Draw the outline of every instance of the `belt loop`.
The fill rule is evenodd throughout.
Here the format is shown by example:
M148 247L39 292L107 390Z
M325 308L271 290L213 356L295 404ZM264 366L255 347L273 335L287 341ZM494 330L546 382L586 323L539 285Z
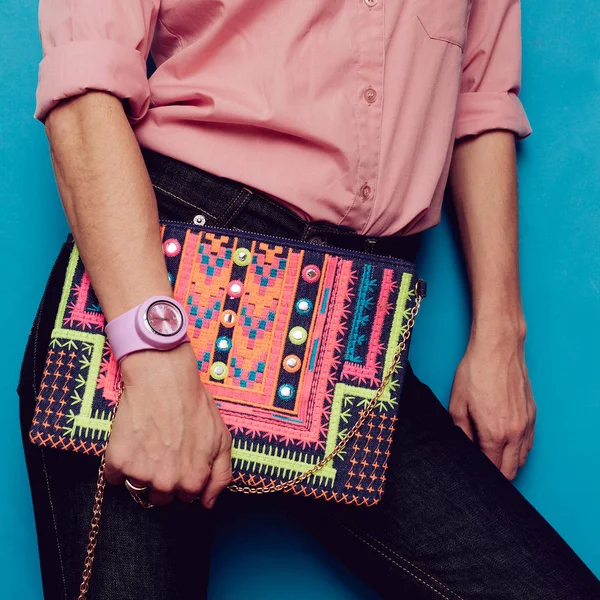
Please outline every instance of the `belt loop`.
M365 240L365 251L370 254L373 254L375 250L375 246L377 242L377 238L369 237L368 236Z
M311 222L307 222L304 226L304 230L301 237L301 241L307 241L307 240L311 234L314 228Z
M253 192L244 186L231 200L223 212L219 219L219 226L226 227L232 224L253 196Z

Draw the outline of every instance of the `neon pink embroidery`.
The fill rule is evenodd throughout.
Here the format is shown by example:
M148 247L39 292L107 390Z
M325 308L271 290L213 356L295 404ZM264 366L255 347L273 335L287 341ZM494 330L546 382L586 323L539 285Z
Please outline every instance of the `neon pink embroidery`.
M72 327L77 326L84 330L87 329L103 329L105 320L104 315L100 312L86 310L90 288L90 281L88 273L84 272L82 279L80 284L72 287L75 294L75 301L68 305L67 309L70 314L63 319L63 327Z

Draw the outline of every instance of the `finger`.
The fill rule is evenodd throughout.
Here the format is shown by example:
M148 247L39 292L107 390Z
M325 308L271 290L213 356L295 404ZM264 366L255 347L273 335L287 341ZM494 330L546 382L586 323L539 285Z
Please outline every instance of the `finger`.
M526 436L523 441L520 447L519 460L519 468L523 467L526 461L529 450L528 443L529 437L529 433L527 432Z
M169 493L165 492L157 491L151 488L149 489L148 496L148 500L152 505L157 506L165 506L171 503L175 495L173 491Z
M467 436L473 442L475 441L474 430L470 418L468 414L460 415L453 414L452 416L455 424L460 427Z
M116 465L111 461L110 457L105 457L105 467L104 472L105 478L110 484L115 485L119 485L124 484L125 479L125 475L122 469Z
M536 413L535 408L533 414L530 425L528 435L526 441L527 447L530 452L534 443L534 439L536 420Z
M506 442L500 441L482 439L480 442L480 446L482 451L497 468L501 469L504 447L505 449Z
M528 453L532 448L534 443L535 427L531 425L527 441Z
M505 445L502 455L502 460L500 468L501 471L507 479L512 480L516 477L519 465L520 455L521 452L522 438L517 441L512 441Z
M179 485L176 491L176 495L179 500L189 503L199 499L202 491L207 483L210 472L208 466L204 472L201 472L189 477Z
M148 499L151 504L158 506L164 506L172 502L175 496L175 485L169 481L157 479L149 482Z
M533 426L530 424L527 429L524 436L520 449L520 456L519 467L522 467L525 463L527 459L528 454L530 451L532 446L533 432Z
M115 468L111 468L108 464L105 467L105 478L107 482L113 485L120 485L124 484L125 479L125 475L119 470Z
M456 396L452 395L449 405L449 411L455 425L459 426L471 441L475 441L473 426L465 404L459 402Z
M228 484L231 480L232 469L231 464L231 453L229 447L227 450L218 455L214 462L207 482L201 495L202 504L209 509L213 507L218 496Z
M176 498L185 503L192 503L197 500L199 499L199 494L188 494L181 492L176 492Z

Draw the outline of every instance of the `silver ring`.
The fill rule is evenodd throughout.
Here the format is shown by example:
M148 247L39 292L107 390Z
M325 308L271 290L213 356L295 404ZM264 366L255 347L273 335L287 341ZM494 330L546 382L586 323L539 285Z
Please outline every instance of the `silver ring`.
M126 478L125 481L125 486L128 490L131 493L137 495L141 494L147 491L148 490L148 486L137 486L133 484L132 484L130 480Z

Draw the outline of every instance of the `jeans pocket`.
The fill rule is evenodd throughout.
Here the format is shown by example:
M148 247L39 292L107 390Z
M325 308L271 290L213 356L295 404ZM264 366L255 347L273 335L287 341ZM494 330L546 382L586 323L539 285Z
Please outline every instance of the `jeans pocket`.
M153 185L156 198L159 216L161 220L166 220L179 221L196 225L217 225L217 219L209 210L196 201L192 202L190 200L175 194L168 190Z
M468 18L470 13L473 0L417 0L417 16L427 35L432 39L443 41L463 48L466 42Z

